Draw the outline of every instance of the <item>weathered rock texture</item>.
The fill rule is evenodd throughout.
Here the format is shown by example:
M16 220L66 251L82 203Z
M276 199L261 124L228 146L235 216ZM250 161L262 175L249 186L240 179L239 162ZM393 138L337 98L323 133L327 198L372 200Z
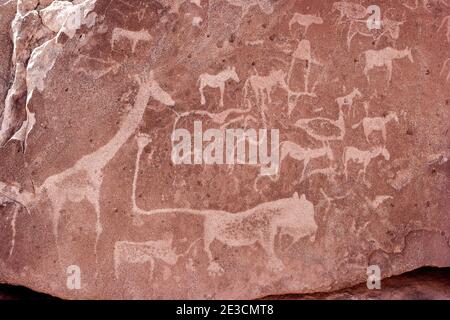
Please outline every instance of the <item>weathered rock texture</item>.
M378 265L384 278L424 266L450 266L450 145L450 75L450 9L444 1L377 1L382 13L381 29L368 30L366 7L374 3L278 0L159 0L133 1L96 0L76 1L13 0L0 2L0 93L1 97L0 162L0 282L23 285L64 298L254 298L275 294L325 292L367 281L367 266ZM203 128L279 129L281 167L278 175L261 176L262 165L175 165L171 159L173 130L180 127L193 131L194 121L202 121ZM82 288L72 290L67 284L69 266L79 266Z
M369 290L365 283L360 285L355 286L334 292L317 293L313 294L299 295L270 296L263 299L298 300L450 300L450 269L422 268L400 275L391 277L383 280L380 290Z
M270 296L262 298L262 300L270 299L271 300L364 300L371 299L375 300L400 299L414 300L419 299L432 300L430 299L450 300L450 268L445 268L441 269L435 268L421 268L421 269L396 276L387 279L383 279L380 290L369 290L365 284L359 285L334 292L330 292L298 295L292 294L277 296ZM26 288L7 285L0 285L0 300L54 300L57 298L44 294L34 292Z

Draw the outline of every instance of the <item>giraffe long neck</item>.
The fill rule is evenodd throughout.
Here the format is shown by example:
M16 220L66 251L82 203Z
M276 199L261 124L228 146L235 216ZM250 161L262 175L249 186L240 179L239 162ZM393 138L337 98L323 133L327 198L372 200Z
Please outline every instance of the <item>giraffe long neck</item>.
M139 125L139 124L143 117L146 107L151 95L151 89L149 85L144 84L139 87L134 106L120 126L120 128L110 141L88 157L96 157L95 162L93 162L96 166L103 167L114 157L119 150L135 132Z

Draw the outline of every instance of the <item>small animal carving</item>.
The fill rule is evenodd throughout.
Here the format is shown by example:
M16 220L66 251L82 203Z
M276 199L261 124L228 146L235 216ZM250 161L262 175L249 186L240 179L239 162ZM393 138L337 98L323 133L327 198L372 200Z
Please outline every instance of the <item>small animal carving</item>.
M286 73L282 70L272 70L269 75L265 76L255 75L250 76L246 81L244 87L244 97L248 100L248 94L250 87L254 93L256 98L256 104L260 107L262 119L265 124L266 120L265 112L267 105L272 102L271 93L276 87L280 87L290 93L290 91L286 82Z
M350 161L352 161L358 164L362 164L363 166L362 172L364 181L365 179L367 168L372 160L373 159L381 155L385 158L386 161L390 160L390 154L386 148L382 147L375 147L370 150L360 150L354 147L350 146L345 148L343 156L344 172L346 179L348 179L348 165Z
M392 121L400 122L395 112L389 112L386 117L377 117L369 118L371 117L366 117L357 124L353 125L352 128L354 129L358 128L362 124L364 132L367 142L369 142L369 136L374 132L379 130L382 134L383 140L386 142L387 135L386 124Z
M226 81L230 79L238 83L240 80L236 72L235 67L228 67L228 68L215 75L213 75L206 73L200 75L198 81L199 85L199 89L201 96L201 104L205 106L206 100L204 94L204 88L207 87L215 88L219 88L221 97L220 100L220 106L223 107L224 105L224 99L225 85Z
M281 151L281 155L280 162L282 162L285 158L290 157L298 161L303 161L303 168L301 178L302 182L308 165L311 160L319 158L326 156L331 162L334 161L334 157L333 152L328 144L321 148L312 149L308 148L304 148L293 142L289 141L282 142L280 147Z
M392 78L393 61L397 59L402 59L406 57L412 62L414 62L412 56L411 49L407 48L402 50L398 50L390 47L385 48L380 50L375 50L371 49L364 52L366 61L365 64L364 73L369 83L370 83L369 75L369 71L377 67L386 67L388 72L388 83L390 83Z
M120 40L124 38L130 40L132 44L132 53L134 53L137 45L139 41L151 41L152 37L150 36L149 32L145 30L135 31L127 30L120 28L115 28L112 34L112 38L111 42L112 50L114 50L115 44Z
M354 88L351 93L345 96L341 97L339 97L335 100L339 107L339 109L342 109L344 107L348 107L349 111L349 113L352 109L352 108L354 101L355 98L360 98L362 97L362 93L356 88Z
M352 40L357 34L367 37L372 37L377 44L381 38L385 36L394 41L398 39L400 35L400 29L401 25L403 25L405 21L398 21L392 20L388 18L381 19L381 32L377 34L374 30L369 30L365 21L351 21L349 27L347 35L347 48L350 49Z
M115 243L114 250L114 270L116 279L118 279L120 268L123 263L140 264L149 263L149 272L150 278L153 278L153 273L156 261L160 260L165 263L174 266L177 262L179 257L176 253L173 248L172 238L165 240L161 240L142 242L119 241Z
M291 30L293 25L295 24L299 24L300 26L304 27L304 34L305 36L310 26L314 24L323 24L323 19L318 15L302 14L298 13L294 13L294 15L290 21L289 24L289 29Z

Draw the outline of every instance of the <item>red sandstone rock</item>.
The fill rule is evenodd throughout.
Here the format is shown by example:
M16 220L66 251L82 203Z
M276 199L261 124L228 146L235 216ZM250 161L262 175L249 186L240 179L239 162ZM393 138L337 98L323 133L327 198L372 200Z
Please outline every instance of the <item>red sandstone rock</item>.
M82 1L10 1L0 4L1 51L0 68L1 119L0 186L0 282L18 284L64 298L256 298L273 294L327 292L367 281L367 267L378 265L384 278L424 266L450 266L449 165L449 84L450 9L441 1L405 1L396 5L380 0L381 29L369 29L366 3L315 1L228 0ZM244 149L257 155L254 162L245 156L239 164L212 164L213 136L238 128L255 133L257 141ZM172 135L180 133L177 143L190 136L193 149L176 165ZM235 151L233 144L223 141L213 146ZM201 123L202 137L193 136L195 123Z

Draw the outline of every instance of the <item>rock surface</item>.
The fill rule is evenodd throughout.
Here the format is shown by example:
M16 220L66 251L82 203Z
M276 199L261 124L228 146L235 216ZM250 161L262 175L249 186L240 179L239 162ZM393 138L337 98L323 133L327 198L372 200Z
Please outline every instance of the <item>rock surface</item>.
M376 300L418 300L416 299L425 300L450 300L450 268L441 269L435 268L422 268L398 276L394 276L387 279L383 279L380 290L369 290L365 284L359 285L334 292L298 295L293 294L278 296L270 296L262 298L261 300L359 300L365 300L369 299ZM0 300L55 300L56 298L45 294L37 293L25 288L6 285L0 285Z
M22 285L63 298L186 298L256 298L273 294L327 292L367 281L367 267L378 265L384 278L424 266L450 267L450 133L450 76L450 8L442 1L377 1L382 13L381 29L369 29L367 7L372 3L278 0L162 0L140 1L84 0L74 1L13 0L0 2L0 89L1 99L0 160L0 282ZM204 133L209 129L254 129L260 141L246 146L258 145L259 156L254 163L208 165L207 151L213 137L201 144L194 135L194 150L184 158L197 164L178 164L173 156L173 132L195 133L194 127ZM279 165L273 173L261 156L263 129L279 133L279 142L271 135L272 159L279 154Z
M369 290L365 283L360 285L355 286L334 292L330 292L302 295L295 295L273 296L267 297L264 299L311 300L450 300L450 269L423 268L383 280L381 286L381 290Z

